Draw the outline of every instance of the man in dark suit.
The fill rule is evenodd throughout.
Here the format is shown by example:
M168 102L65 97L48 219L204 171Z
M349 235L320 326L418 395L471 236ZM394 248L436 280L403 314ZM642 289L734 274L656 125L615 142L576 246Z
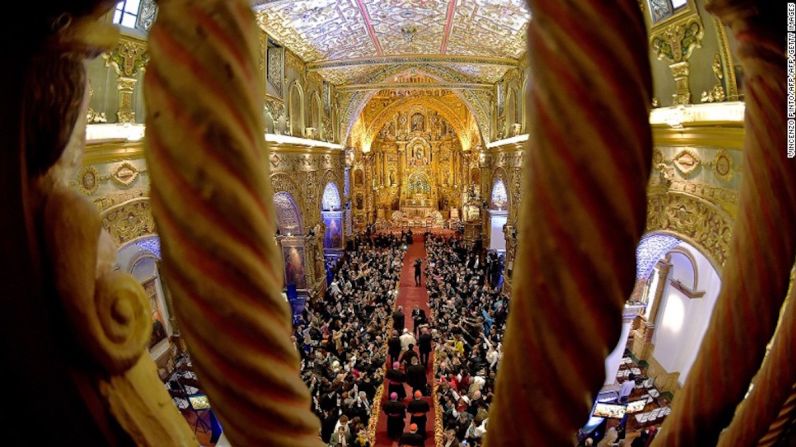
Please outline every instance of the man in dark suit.
M393 326L394 330L398 331L402 331L405 326L405 317L402 306L398 306L394 312L392 316L393 320Z
M390 396L390 401L384 404L383 409L388 418L387 421L387 431L389 439L397 439L402 436L405 423L406 408L404 404L398 400L398 394L393 392Z
M394 330L392 334L392 337L388 339L388 352L390 357L390 361L393 362L398 361L399 357L401 353L401 343L398 331Z
M426 430L427 414L430 410L430 406L428 402L422 398L420 391L416 391L414 394L414 399L408 404L407 408L408 412L411 416L410 422L418 427L418 432L424 440L426 436Z
M399 447L422 447L425 445L423 437L417 432L418 428L416 424L410 424L408 433L403 433L400 438L398 443Z
M414 275L416 286L416 287L420 287L421 283L422 275L422 261L419 257L415 260L414 267Z
M422 365L420 365L417 357L413 357L411 360L411 366L407 369L406 376L407 383L411 386L414 392L419 391L424 395L426 392L427 379L426 372L426 368Z
M432 350L432 336L428 328L424 327L421 331L418 342L421 363L427 368L428 364L429 356Z

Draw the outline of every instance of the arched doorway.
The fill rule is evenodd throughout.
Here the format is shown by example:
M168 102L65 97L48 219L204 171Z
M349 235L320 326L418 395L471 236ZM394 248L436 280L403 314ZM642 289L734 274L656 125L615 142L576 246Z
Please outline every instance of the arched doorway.
M506 240L504 232L504 227L507 223L509 211L508 208L509 204L508 193L505 185L502 179L498 178L493 184L490 199L489 218L490 222L489 239L489 248L503 254L506 249Z
M173 332L170 303L167 297L166 288L162 281L159 268L160 258L160 238L156 235L148 235L129 242L120 247L117 252L116 263L120 269L131 274L143 287L147 296L152 317L152 333L148 347L152 356L159 368L166 368L169 358L170 344L168 340Z
M324 189L322 197L322 206L321 213L325 227L324 242L324 249L326 252L333 251L339 251L343 249L343 228L341 202L340 194L337 187L334 182L328 182Z
M277 223L277 239L282 252L285 268L285 287L290 291L292 287L298 290L306 290L306 285L303 228L300 210L290 193L283 191L275 193L273 198Z
M641 239L637 252L637 284L636 289L628 304L640 307L638 328L634 331L633 342L627 347L637 358L642 359L648 364L647 376L655 378L655 386L662 390L673 392L682 387L695 360L711 318L712 312L721 287L721 278L711 262L699 248L675 235L660 233L650 233Z

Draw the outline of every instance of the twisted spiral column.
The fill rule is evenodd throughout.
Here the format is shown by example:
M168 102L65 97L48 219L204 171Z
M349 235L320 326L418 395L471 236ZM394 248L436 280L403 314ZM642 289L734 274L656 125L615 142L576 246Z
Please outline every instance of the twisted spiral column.
M310 412L310 394L299 376L299 355L291 341L290 310L281 294L282 276L281 259L274 242L275 227L265 148L262 112L263 84L257 66L258 36L250 4L244 0L163 0L149 40L151 58L144 85L147 104L147 162L152 177L151 192L152 208L163 243L164 272L174 297L175 310L198 374L229 440L235 445L320 446L318 419Z
M753 387L749 395L738 407L731 423L719 436L718 447L728 447L753 445L763 438L787 401L796 380L796 363L793 359L794 355L793 340L796 340L796 288L792 288L785 304L779 326L771 348L753 382Z
M739 44L738 53L745 73L746 123L743 174L738 213L729 255L722 274L723 284L697 358L690 371L685 387L677 394L671 415L665 422L654 446L677 446L716 445L721 430L731 421L736 406L743 398L753 377L758 370L776 325L779 313L787 292L789 275L796 253L796 160L786 158L786 88L784 40L773 34L782 27L780 20L784 11L772 11L770 18L759 13L776 4L746 0L713 0L707 8L731 28ZM749 410L759 413L753 418L762 418L767 413L751 404Z
M522 243L519 249L510 315L504 343L505 358L501 364L486 442L488 446L533 446L544 440L544 445L571 445L578 428L588 419L595 393L604 384L604 359L619 340L625 299L631 294L635 280L635 249L643 231L646 215L646 191L651 165L651 134L648 120L651 88L646 31L637 0L597 1L529 0L533 17L529 30L529 50L533 85L528 99L532 128L527 157L529 170L524 180L527 193L519 221Z

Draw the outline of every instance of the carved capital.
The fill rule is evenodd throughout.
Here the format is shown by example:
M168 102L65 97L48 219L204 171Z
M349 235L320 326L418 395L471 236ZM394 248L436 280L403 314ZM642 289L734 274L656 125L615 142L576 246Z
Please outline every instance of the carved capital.
M102 54L107 66L114 68L116 74L122 77L134 77L144 70L149 58L146 42L124 36L110 52Z
M650 39L652 50L656 55L659 60L666 58L670 63L676 63L685 61L690 58L692 53L695 48L701 47L701 42L704 35L704 28L698 16L694 15L686 20L671 25L652 35Z

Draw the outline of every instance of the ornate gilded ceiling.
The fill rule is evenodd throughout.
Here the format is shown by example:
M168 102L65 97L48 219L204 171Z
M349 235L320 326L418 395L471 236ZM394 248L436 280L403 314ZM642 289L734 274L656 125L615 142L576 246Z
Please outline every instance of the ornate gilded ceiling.
M421 63L446 66L459 73L483 82L496 82L524 52L526 31L530 15L523 0L254 0L261 26L273 37L311 65L316 62L318 71L327 79L336 84L357 83L383 69L385 65Z

